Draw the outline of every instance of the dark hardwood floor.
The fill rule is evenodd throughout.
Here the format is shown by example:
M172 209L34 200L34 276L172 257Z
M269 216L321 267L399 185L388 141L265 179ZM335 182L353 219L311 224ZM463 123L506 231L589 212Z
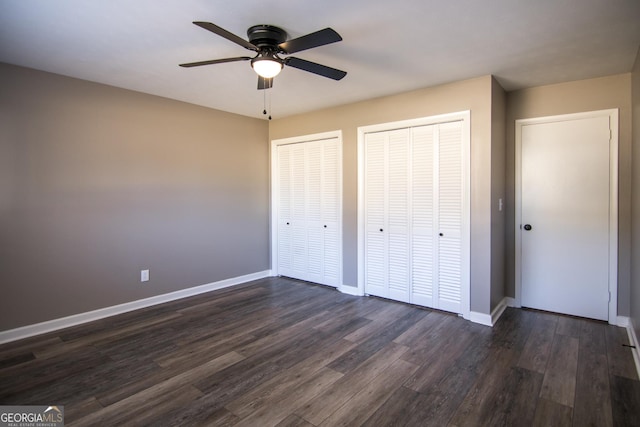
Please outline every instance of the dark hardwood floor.
M270 278L161 305L0 346L0 404L22 404L65 405L66 426L154 425L315 426L623 426L640 425L640 387L625 330L604 323L528 310L508 309L494 328L477 325L453 315L370 297L351 297L325 287L282 278Z

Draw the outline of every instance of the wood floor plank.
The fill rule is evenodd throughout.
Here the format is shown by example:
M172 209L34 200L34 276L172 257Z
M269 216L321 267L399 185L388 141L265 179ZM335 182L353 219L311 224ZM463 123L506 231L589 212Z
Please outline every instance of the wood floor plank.
M541 373L545 372L552 345L556 331L557 323L557 317L542 317L538 319L537 318L518 361L517 366L533 371Z
M193 423L189 420L179 425L194 425L205 426L228 427L235 426L240 420L238 416L229 411L225 408L220 408L204 418L198 423ZM166 420L162 420L158 423L154 424L154 426L163 426L172 427L177 424L167 423Z
M575 399L576 377L578 361L579 339L566 335L560 335L556 334L552 347L547 369L545 373L542 388L540 393L540 397L552 401L568 407L573 408Z
M103 409L103 407L98 401L95 397L90 397L82 401L75 403L65 405L64 412L65 422L70 423L88 415Z
M238 427L269 426L276 425L282 421L298 407L305 404L343 376L343 374L324 367L316 371L316 372L304 381L296 383L291 389L287 390L280 389L277 393L273 393L269 398L264 400L260 408L246 416L238 423ZM295 390L295 393L291 393L290 390Z
M66 405L72 405L92 397L96 398L102 394L115 389L119 390L129 383L138 383L141 379L158 372L160 368L155 363L142 363L132 364L128 361L96 358L96 364L83 369L72 366L67 369L61 367L61 372L63 376L45 385L25 390L19 400L32 402L58 400L64 401Z
M482 370L477 377L470 376L472 386L468 388L469 392L463 395L464 399L460 399L460 395L456 396L461 402L450 422L458 426L466 425L470 421L476 420L481 424L488 424L490 413L494 408L498 394L502 392L505 386L515 389L518 385L517 381L522 379L515 376L512 367L518 355L514 350L500 347L492 348L490 355L486 359ZM435 396L440 395L441 391L439 384L431 387L429 393ZM515 385L505 382L505 378L514 378Z
M152 393L147 393L136 395L99 410L68 424L69 426L110 425L149 425L151 420L159 418L163 415L157 410L162 407L162 411L167 411L172 408L181 406L201 395L198 390L189 385L185 385L175 389L163 390L162 394Z
M249 357L261 352L270 347L275 347L287 342L299 335L304 334L316 324L324 320L329 312L323 311L287 327L280 329L269 335L241 346L236 350L247 357Z
M277 400L279 396L285 396L289 395L291 390L296 390L296 395L301 384L307 381L318 371L323 368L333 360L351 349L355 344L344 340L340 340L329 346L324 348L315 354L249 391L225 406L229 410L240 417L245 417L255 411L266 402ZM292 409L296 409L301 404Z
M402 359L421 366L403 385L409 388L418 391L424 390L432 384L439 382L456 363L464 353L474 351L477 343L472 338L472 334L466 330L455 331L454 326L457 322L453 322L450 329L434 329L433 332L423 338L423 342L403 355Z
M429 396L401 386L395 390L392 394L361 426L366 427L391 426L418 426L425 427L436 426L426 413L430 407L430 401Z
M393 301L374 297L370 297L372 301L380 304L380 309L375 310L371 310L365 317L371 320L382 319L390 320L393 319L397 319L406 315L407 306L403 304Z
M244 357L238 353L227 349L228 351L212 353L208 360L200 360L195 364L174 365L168 368L150 371L148 374L141 377L132 377L131 381L120 381L118 387L111 387L104 390L96 390L95 396L103 406L107 406L124 399L128 398L153 387L157 385L173 381L181 381L186 376L194 381L204 375L209 375L213 373L226 368L244 359Z
M610 370L610 374L635 380L638 380L638 375L630 348L623 345L629 345L628 335L625 329L607 325L605 329L605 333L607 344L607 350Z
M611 395L611 399L613 418L613 424L616 426L640 426L640 382L628 378L615 375L610 375Z
M399 358L406 352L408 348L392 342L372 356L360 366L346 375L335 383L325 391L309 402L297 409L294 413L303 418L314 425L318 425L376 377L381 373L388 369L389 365Z
M181 347L172 352L160 356L153 359L160 367L167 368L182 365L192 365L205 362L230 351L234 351L246 344L253 342L257 339L249 333L239 333L241 334L231 335L226 338L215 337L202 340L192 345Z
M9 368L35 359L33 352L29 352L27 353L23 353L14 355L10 357L6 357L0 360L0 371L5 368Z
M292 414L282 421L283 422L278 423L276 427L314 427L314 426L305 420L293 414Z
M329 416L319 425L320 427L333 426L345 426L360 425L368 419L410 375L414 373L418 366L402 360L398 359L355 394L352 398Z
M372 320L366 319L370 321L361 327L349 334L345 336L345 339L355 343L361 343L365 341L375 335L388 326L388 320Z
M499 322L494 326L492 336L491 346L512 349L518 352L523 350L528 339L530 333L536 321L540 317L540 313L529 310L516 310L512 308L507 308L501 317Z
M12 368L4 369L0 374L0 401L6 404L19 404L20 400L31 399L36 390L54 390L71 372L75 373L89 371L110 362L110 359L91 347L83 347L69 354L65 354L46 359L37 359L17 365Z
M609 374L607 364L607 359L605 354L594 353L590 351L581 349L578 362L575 402L573 414L573 424L577 426L594 426L609 427L613 426L613 422L610 395Z
M567 316L559 316L556 333L560 335L564 335L579 338L581 335L583 324L585 320Z
M538 395L542 386L543 374L531 371L521 368L515 367L510 370L509 374L495 395L493 403L483 408L479 419L488 419L487 425L496 425L513 426L521 424L525 420L530 420L534 418L536 409L536 400L531 397ZM473 424L467 421L468 426Z
M410 349L403 357L403 359L412 363L417 364L425 363L438 354L444 345L452 346L459 342L458 337L460 331L456 330L455 334L450 333L462 324L457 322L465 322L453 316L446 316L440 320L436 326L432 328L424 335L421 338L408 343Z
M19 363L12 363L6 362L17 357L24 357L24 355L30 355L34 356L28 360L22 360L20 363L35 359L35 354L48 348L64 345L64 343L59 336L44 336L33 337L18 341L0 345L0 372L5 368L13 366Z
M582 326L580 337L580 351L586 351L595 354L607 355L607 351L606 330L608 325L602 322L594 321L585 321Z
M233 352L231 352L180 374L174 376L139 392L135 394L110 405L101 410L91 414L78 420L78 422L87 425L100 420L108 420L114 417L122 417L124 412L131 416L140 417L140 411L147 405L154 405L153 401L158 401L177 390L182 390L190 396L187 400L188 402L201 395L199 391L190 385L201 377L224 369L244 359L243 355Z
M547 427L551 426L558 427L572 427L572 408L568 407L541 397L541 399L539 399L533 421L533 427Z
M235 314L214 319L206 318L200 319L201 325L192 327L185 333L172 337L173 342L180 348L191 345L197 345L198 342L205 340L227 339L231 335L236 335L244 333L253 333L255 330L272 321L273 312L272 308L262 307L248 313L243 310L241 315L236 316ZM212 323L216 327L211 327Z
M420 309L409 310L405 315L404 315L374 336L364 341L352 350L331 363L328 367L342 373L346 373L354 369L378 351L405 331L412 325L417 322L429 313Z
M447 319L454 317L453 315L446 313L431 311L423 318L417 322L394 340L398 344L411 346L413 347L420 343L432 330L443 323Z

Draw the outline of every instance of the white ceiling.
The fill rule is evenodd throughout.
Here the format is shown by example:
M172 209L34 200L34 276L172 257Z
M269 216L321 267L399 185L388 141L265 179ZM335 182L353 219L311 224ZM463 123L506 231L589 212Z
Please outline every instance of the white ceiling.
M251 52L190 23L195 20L212 22L244 38L248 27L257 24L269 24L281 27L293 38L327 27L335 29L344 38L341 42L298 53L294 56L348 71L348 76L338 82L292 68L285 68L269 91L273 116L279 117L493 73L506 90L629 72L640 44L640 0L405 0L383 1L361 0L105 0L0 0L0 61L162 96L253 117L262 117L264 91L256 90L257 78L247 61L184 69L178 63L247 55Z

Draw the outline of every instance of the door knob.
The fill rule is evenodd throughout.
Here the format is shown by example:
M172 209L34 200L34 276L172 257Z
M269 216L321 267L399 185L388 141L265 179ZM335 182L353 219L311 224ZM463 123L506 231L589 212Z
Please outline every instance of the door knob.
M533 228L532 227L530 224L525 224L524 226L524 230L529 231Z

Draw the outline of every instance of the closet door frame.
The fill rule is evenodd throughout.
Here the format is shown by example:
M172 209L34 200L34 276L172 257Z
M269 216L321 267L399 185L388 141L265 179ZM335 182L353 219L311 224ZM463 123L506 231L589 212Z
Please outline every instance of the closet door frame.
M270 176L270 186L271 190L270 199L270 218L271 258L271 275L276 276L280 274L278 270L278 225L279 199L278 176L279 167L278 160L278 146L283 145L306 143L330 139L337 139L338 149L338 219L337 223L338 229L338 254L339 270L338 289L342 288L343 280L343 252L342 248L343 244L342 222L343 202L342 198L343 190L342 139L342 130L298 136L287 138L272 140L270 148L271 167Z
M463 197L462 220L462 234L461 309L462 316L466 319L470 319L470 225L471 221L470 208L470 110L413 119L359 127L358 128L358 204L357 208L358 216L357 240L358 244L358 280L357 295L365 295L364 283L365 273L365 149L365 137L367 133L388 131L399 129L439 124L457 121L462 122Z

